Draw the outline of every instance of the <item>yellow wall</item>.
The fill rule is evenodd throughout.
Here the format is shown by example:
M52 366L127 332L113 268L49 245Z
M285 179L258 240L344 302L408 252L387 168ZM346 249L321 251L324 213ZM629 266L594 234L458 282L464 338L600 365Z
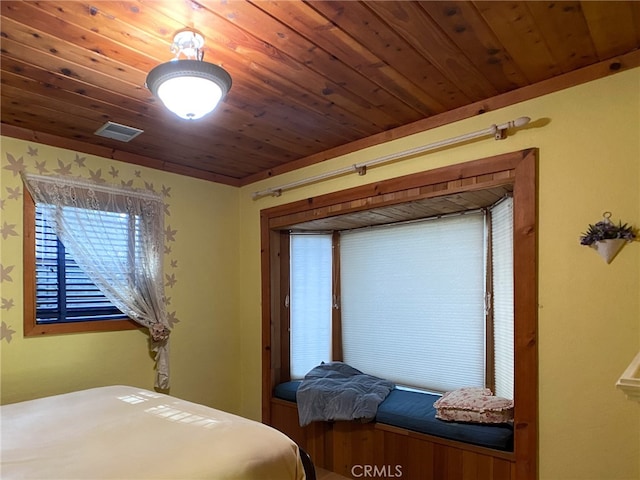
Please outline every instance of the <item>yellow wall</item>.
M2 272L0 313L2 317L1 358L1 384L2 404L45 395L110 384L128 384L153 389L154 363L148 352L146 332L138 331L81 334L23 338L22 318L22 208L24 187L18 169L34 173L55 174L58 168L68 169L73 176L89 177L95 175L111 183L131 182L136 189L152 188L157 192L163 192L166 205L165 228L173 231L166 239L165 271L166 293L170 300L168 311L177 320L171 342L172 394L227 410L239 411L239 371L240 335L236 309L239 217L238 212L238 189L25 141L2 137L1 151L0 192L2 204L0 226L0 245Z
M76 163L76 153L2 137L0 198L2 207L0 246L5 277L2 283L2 403L102 384L127 383L149 388L153 385L152 363L146 351L146 336L139 332L83 334L45 338L22 339L21 197L12 198L21 180L8 168L19 160L31 171L43 160L51 173L61 161L83 177L100 168L102 177L111 180L111 167L118 170L116 181L133 179L135 187L170 187L168 226L177 232L166 260L165 273L175 275L175 285L167 288L171 311L180 322L172 333L172 394L260 419L261 355L259 210L263 208L397 176L530 147L539 147L539 236L540 478L544 480L595 479L619 480L640 478L640 404L630 401L613 385L640 347L640 243L628 244L609 266L594 251L577 243L580 233L607 210L617 219L640 226L640 69L637 69L369 149L239 189L213 184L85 155L84 167ZM349 175L285 193L280 197L251 200L251 193L265 188L507 121L524 115L533 118L531 124L503 141L483 140L417 158L370 169L366 176Z
M640 404L629 400L613 385L640 348L640 241L627 245L609 266L591 249L579 245L578 238L588 225L601 219L603 212L611 210L614 219L640 226L640 68L593 82L359 152L242 188L241 195L241 272L247 296L239 307L244 337L242 345L243 373L242 394L244 414L259 417L260 367L259 209L380 180L529 147L539 147L539 343L540 479L588 479L640 479ZM250 199L253 192L406 149L488 127L526 115L532 118L530 126L501 141L483 140L390 165L371 168L364 178L353 174L283 193L279 198Z

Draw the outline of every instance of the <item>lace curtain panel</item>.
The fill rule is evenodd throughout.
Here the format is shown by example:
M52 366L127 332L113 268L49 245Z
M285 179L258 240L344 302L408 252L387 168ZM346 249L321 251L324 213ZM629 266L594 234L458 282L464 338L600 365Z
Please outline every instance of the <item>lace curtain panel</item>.
M169 342L170 328L166 312L163 279L164 229L164 206L161 197L153 193L94 183L83 180L64 177L23 174L24 181L35 202L46 206L43 210L44 219L54 230L62 243L78 264L101 291L120 311L149 330L150 338L150 348L155 354L157 374L155 384L157 388L165 389L169 388Z

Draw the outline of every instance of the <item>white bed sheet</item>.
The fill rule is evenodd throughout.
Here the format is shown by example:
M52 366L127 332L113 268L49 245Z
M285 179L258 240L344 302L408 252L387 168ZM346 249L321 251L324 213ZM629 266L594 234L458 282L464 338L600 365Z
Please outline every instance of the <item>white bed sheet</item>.
M198 404L139 388L124 386L110 386L1 406L1 429L2 449L0 477L4 479L24 478L37 479L192 479L303 480L304 473L297 445L279 431L260 423Z

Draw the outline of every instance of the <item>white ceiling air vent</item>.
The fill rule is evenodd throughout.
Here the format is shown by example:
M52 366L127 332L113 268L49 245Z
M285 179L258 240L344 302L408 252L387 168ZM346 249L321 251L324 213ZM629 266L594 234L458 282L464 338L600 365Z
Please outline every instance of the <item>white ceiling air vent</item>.
M143 130L109 121L93 133L97 135L117 140L124 142L128 142L143 132Z

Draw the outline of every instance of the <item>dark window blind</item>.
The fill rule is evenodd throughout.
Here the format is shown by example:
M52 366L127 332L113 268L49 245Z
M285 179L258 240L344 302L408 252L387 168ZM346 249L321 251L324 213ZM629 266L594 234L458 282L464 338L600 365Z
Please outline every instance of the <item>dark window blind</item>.
M36 209L36 277L37 281L36 296L36 323L56 323L120 319L127 317L109 301L76 262L58 238L54 230L44 221L43 210L48 206L37 204ZM129 247L128 243L127 222L118 221L114 223L114 236L122 238L122 250L126 253ZM99 212L103 214L109 214L109 212Z

